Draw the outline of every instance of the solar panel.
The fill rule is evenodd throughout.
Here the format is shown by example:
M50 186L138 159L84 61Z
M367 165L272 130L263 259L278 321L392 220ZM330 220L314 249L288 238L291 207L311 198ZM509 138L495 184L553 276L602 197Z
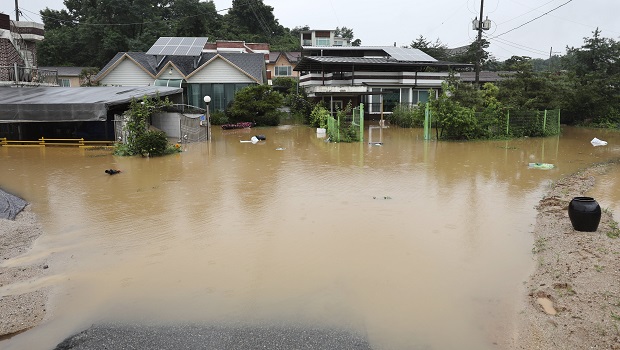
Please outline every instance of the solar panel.
M207 42L208 38L204 37L160 37L155 43L147 52L146 54L160 56L166 55L179 56L200 56L201 53L204 47Z
M425 53L418 49L397 47L386 47L383 48L386 53L396 60L400 62L436 62L437 60Z

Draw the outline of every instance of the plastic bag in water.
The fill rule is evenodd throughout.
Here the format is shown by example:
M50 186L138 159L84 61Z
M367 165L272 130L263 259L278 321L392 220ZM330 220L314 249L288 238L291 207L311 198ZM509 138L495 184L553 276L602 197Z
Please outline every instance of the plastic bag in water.
M593 146L604 146L608 144L607 142L599 139L595 137L596 138L593 138L591 142Z

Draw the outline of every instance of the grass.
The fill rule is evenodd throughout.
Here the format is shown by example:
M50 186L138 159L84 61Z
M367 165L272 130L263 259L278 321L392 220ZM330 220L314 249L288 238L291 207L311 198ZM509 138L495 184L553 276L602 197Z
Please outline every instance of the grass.
M606 233L609 238L616 239L620 237L620 229L617 222L613 222L610 224L610 228L611 230L606 232Z
M535 254L539 253L545 250L546 250L546 246L547 238L540 237L542 238L538 238L534 243L534 247L532 248L532 252Z

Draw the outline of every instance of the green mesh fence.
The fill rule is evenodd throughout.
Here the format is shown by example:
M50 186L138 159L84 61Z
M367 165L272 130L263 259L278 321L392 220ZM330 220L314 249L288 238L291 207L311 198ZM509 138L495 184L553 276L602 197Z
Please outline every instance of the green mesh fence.
M507 111L503 114L497 115L493 115L482 113L476 113L477 127L482 137L522 137L526 136L533 137L539 137L557 135L561 133L560 124L560 118L561 114L559 109L538 111L534 110L520 111ZM430 128L437 127L437 120L434 120L432 111L428 108L425 110L424 135L424 139L430 139Z

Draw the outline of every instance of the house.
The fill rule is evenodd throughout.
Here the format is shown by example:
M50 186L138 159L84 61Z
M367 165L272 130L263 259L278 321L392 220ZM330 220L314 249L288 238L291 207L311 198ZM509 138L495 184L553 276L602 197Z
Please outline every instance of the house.
M17 21L12 21L8 15L0 13L0 86L58 86L55 72L48 71L37 67L36 50L36 43L44 40L44 28L43 24L33 22Z
M271 52L269 55L269 60L267 64L267 70L269 79L274 79L280 77L295 78L299 78L299 72L294 70L301 57L301 52Z
M84 69L88 67L67 67L59 66L57 67L39 67L39 69L57 73L58 85L62 87L79 87L82 85L81 82L80 75Z
M397 104L415 104L428 101L430 90L438 91L451 71L471 68L472 64L467 64L439 61L417 49L388 46L381 47L329 46L302 46L302 56L295 69L300 75L300 84L311 98L324 101L333 112L351 102L354 106L363 103L367 106L365 111L371 119L392 111ZM302 44L307 43L302 33ZM323 32L321 37L328 37ZM312 37L317 38L316 32Z
M266 64L269 56L267 44L251 44L240 42L217 41L209 44L207 38L173 37L162 37L146 52L120 52L106 64L94 79L103 86L160 86L179 87L183 89L184 104L204 108L203 98L207 95L211 97L209 111L224 110L233 99L236 92L249 85L267 83Z
M335 30L307 30L300 33L301 39L301 45L304 46L329 47L332 46L352 46L350 39L344 38L337 36Z

